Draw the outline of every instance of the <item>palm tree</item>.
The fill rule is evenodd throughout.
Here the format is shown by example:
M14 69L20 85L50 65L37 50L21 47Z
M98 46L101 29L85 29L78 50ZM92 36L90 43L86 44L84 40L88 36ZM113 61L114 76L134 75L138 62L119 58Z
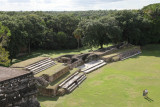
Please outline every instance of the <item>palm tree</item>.
M78 50L79 48L80 41L82 34L82 30L79 28L77 28L73 33L75 38L77 39L78 46Z

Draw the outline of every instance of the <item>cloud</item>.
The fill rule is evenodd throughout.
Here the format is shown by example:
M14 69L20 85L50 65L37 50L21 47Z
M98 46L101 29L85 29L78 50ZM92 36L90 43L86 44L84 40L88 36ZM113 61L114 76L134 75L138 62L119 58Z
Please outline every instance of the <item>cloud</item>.
M160 3L160 0L0 0L0 10L3 11L38 11L69 11L86 10L100 10L115 9L119 9L117 10L124 9L139 9L143 7L144 6L154 3Z
M31 1L29 0L8 0L8 3L29 3Z

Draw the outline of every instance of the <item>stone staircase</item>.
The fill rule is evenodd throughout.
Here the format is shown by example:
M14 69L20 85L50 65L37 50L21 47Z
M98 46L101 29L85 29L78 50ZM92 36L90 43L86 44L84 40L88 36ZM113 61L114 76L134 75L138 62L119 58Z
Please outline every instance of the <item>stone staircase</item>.
M25 67L25 69L30 71L34 73L35 74L36 74L51 67L56 64L52 59L48 58L44 59L35 63L32 64Z
M82 73L77 72L75 73L59 84L59 87L66 90L67 93L69 93L73 91L75 89L87 78L85 74L86 73L80 72Z
M93 71L107 64L104 60L99 60L95 61L92 61L83 65L78 67L79 68L80 68L82 72L89 73L92 71Z
M124 60L132 57L142 53L140 50L134 50L132 51L126 52L120 55L121 56L121 60Z

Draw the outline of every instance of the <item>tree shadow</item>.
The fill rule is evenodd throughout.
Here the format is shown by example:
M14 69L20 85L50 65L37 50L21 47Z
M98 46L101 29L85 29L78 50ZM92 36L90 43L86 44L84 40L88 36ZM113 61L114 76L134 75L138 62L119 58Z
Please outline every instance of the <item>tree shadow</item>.
M150 102L153 102L154 100L148 97L145 97L147 98L143 98Z
M45 57L51 57L53 55L57 56L57 57L62 55L73 54L73 53L76 54L77 52L77 54L82 52L86 50L86 52L90 49L87 47L83 47L78 49L73 49L59 50L33 50L31 53L24 56L18 57L17 58L13 60L12 64L14 64L28 59L38 57L38 56Z
M142 56L149 56L160 57L160 45L158 44L151 44L149 45L143 46L141 47L142 53L133 57L130 58L138 58Z
M58 100L60 96L50 97L43 96L39 96L37 97L38 101L42 102L47 101L57 101Z

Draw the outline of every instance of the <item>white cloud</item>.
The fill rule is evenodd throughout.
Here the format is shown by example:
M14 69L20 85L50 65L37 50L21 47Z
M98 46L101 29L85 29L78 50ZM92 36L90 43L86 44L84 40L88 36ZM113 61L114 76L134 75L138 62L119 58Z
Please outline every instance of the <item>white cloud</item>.
M73 10L71 11L80 10L98 10L115 9L139 9L149 4L156 3L160 3L160 0L0 0L0 10L3 11L22 11L20 10L27 11L63 11L68 11Z

